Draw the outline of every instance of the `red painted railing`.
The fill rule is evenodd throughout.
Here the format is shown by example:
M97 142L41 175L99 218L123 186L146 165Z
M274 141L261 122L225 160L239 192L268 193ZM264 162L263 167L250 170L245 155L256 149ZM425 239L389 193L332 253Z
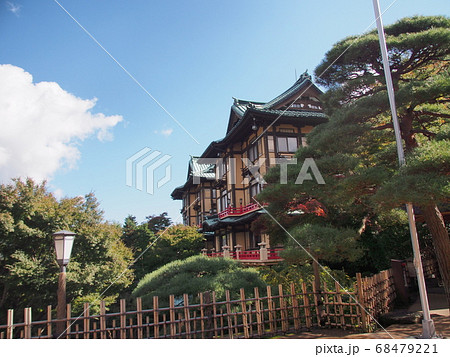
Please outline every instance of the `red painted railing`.
M283 250L282 248L278 248L274 249L268 249L268 259L270 260L279 259L283 259L279 256L279 252Z
M255 250L235 251L229 251L229 255L231 259L240 260L261 260L261 253L260 249L253 249ZM284 249L280 248L267 249L267 256L268 260L280 260L282 259L278 253ZM222 257L224 256L223 252L208 252L206 256L213 257Z
M209 252L211 253L206 254L210 257L223 257L223 252Z
M253 211L255 211L261 208L259 204L254 203L245 206L235 207L230 206L225 209L218 214L219 219L222 219L228 216L238 216L249 213Z
M257 250L251 250L243 251L239 252L239 259L242 260L260 260L260 251L259 249Z

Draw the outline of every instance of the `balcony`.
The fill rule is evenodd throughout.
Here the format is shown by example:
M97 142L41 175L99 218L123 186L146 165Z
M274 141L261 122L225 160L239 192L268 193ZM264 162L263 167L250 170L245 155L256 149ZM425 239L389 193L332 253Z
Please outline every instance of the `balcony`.
M222 219L229 216L240 216L260 209L262 207L254 202L253 204L249 204L245 206L235 207L230 206L225 209L218 214L219 219Z
M218 257L229 258L237 260L246 265L272 265L278 263L284 259L278 254L284 249L280 248L266 248L266 243L259 243L261 249L256 249L241 251L241 248L238 244L235 248L235 251L230 251L228 246L222 247L223 251L219 252L215 252L214 250L208 252L207 248L202 250L202 254L211 257L216 258Z

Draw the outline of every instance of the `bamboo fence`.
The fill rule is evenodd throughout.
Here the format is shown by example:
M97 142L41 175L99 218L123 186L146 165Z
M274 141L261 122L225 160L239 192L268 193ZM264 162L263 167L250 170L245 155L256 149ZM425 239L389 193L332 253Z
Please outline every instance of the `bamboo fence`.
M130 312L127 309L125 300L120 300L119 312L107 312L105 302L101 301L99 314L91 315L89 303L84 305L84 312L79 316L72 316L71 305L67 304L67 317L62 320L53 319L55 312L52 306L47 306L46 319L39 321L32 321L32 308L25 308L22 322L14 322L14 310L8 310L6 318L8 324L0 326L0 338L47 339L51 338L86 339L201 338L256 338L303 331L318 327L368 330L373 323L373 318L388 311L394 302L395 294L391 269L368 278L362 278L359 273L353 291L343 291L337 283L331 288L324 285L322 291L308 291L305 283L297 285L291 284L287 290L280 285L274 289L269 286L263 292L256 288L250 294L241 288L237 298L232 299L230 292L226 291L224 301L217 301L215 292L200 293L194 304L188 294L183 294L181 303L177 304L174 296L169 296L169 307L161 307L157 296L153 296L152 307L144 310L141 298L136 299L136 304ZM65 325L65 332L59 336L55 335L56 326Z

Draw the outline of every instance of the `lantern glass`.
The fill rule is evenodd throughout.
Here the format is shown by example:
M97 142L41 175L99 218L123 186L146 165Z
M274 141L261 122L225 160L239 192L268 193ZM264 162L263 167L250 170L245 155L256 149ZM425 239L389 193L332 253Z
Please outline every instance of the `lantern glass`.
M57 261L60 266L66 266L69 262L72 249L75 236L74 232L64 231L53 233L55 246L56 254Z

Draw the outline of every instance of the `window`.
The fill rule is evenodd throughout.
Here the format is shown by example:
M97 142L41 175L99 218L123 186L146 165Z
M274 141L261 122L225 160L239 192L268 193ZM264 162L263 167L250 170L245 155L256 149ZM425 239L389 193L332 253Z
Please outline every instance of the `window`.
M259 140L255 143L248 149L247 154L248 159L253 163L253 162L261 156L263 155L263 144L262 140Z
M279 128L278 130L279 132L288 133L294 133L294 129L290 128Z
M219 206L220 211L223 211L229 206L230 198L231 195L229 194L227 190L224 190L221 195L219 202L220 204L220 208Z
M296 151L298 147L298 142L296 137L277 137L277 140L278 152L288 152L292 153Z
M274 140L273 136L268 136L268 151L271 152L275 152Z
M255 196L259 193L261 192L261 185L257 183L250 186L250 197L254 197Z
M258 154L258 147L255 143L255 145L251 146L248 151L247 156L248 154L248 159L252 162L253 162L259 157Z

